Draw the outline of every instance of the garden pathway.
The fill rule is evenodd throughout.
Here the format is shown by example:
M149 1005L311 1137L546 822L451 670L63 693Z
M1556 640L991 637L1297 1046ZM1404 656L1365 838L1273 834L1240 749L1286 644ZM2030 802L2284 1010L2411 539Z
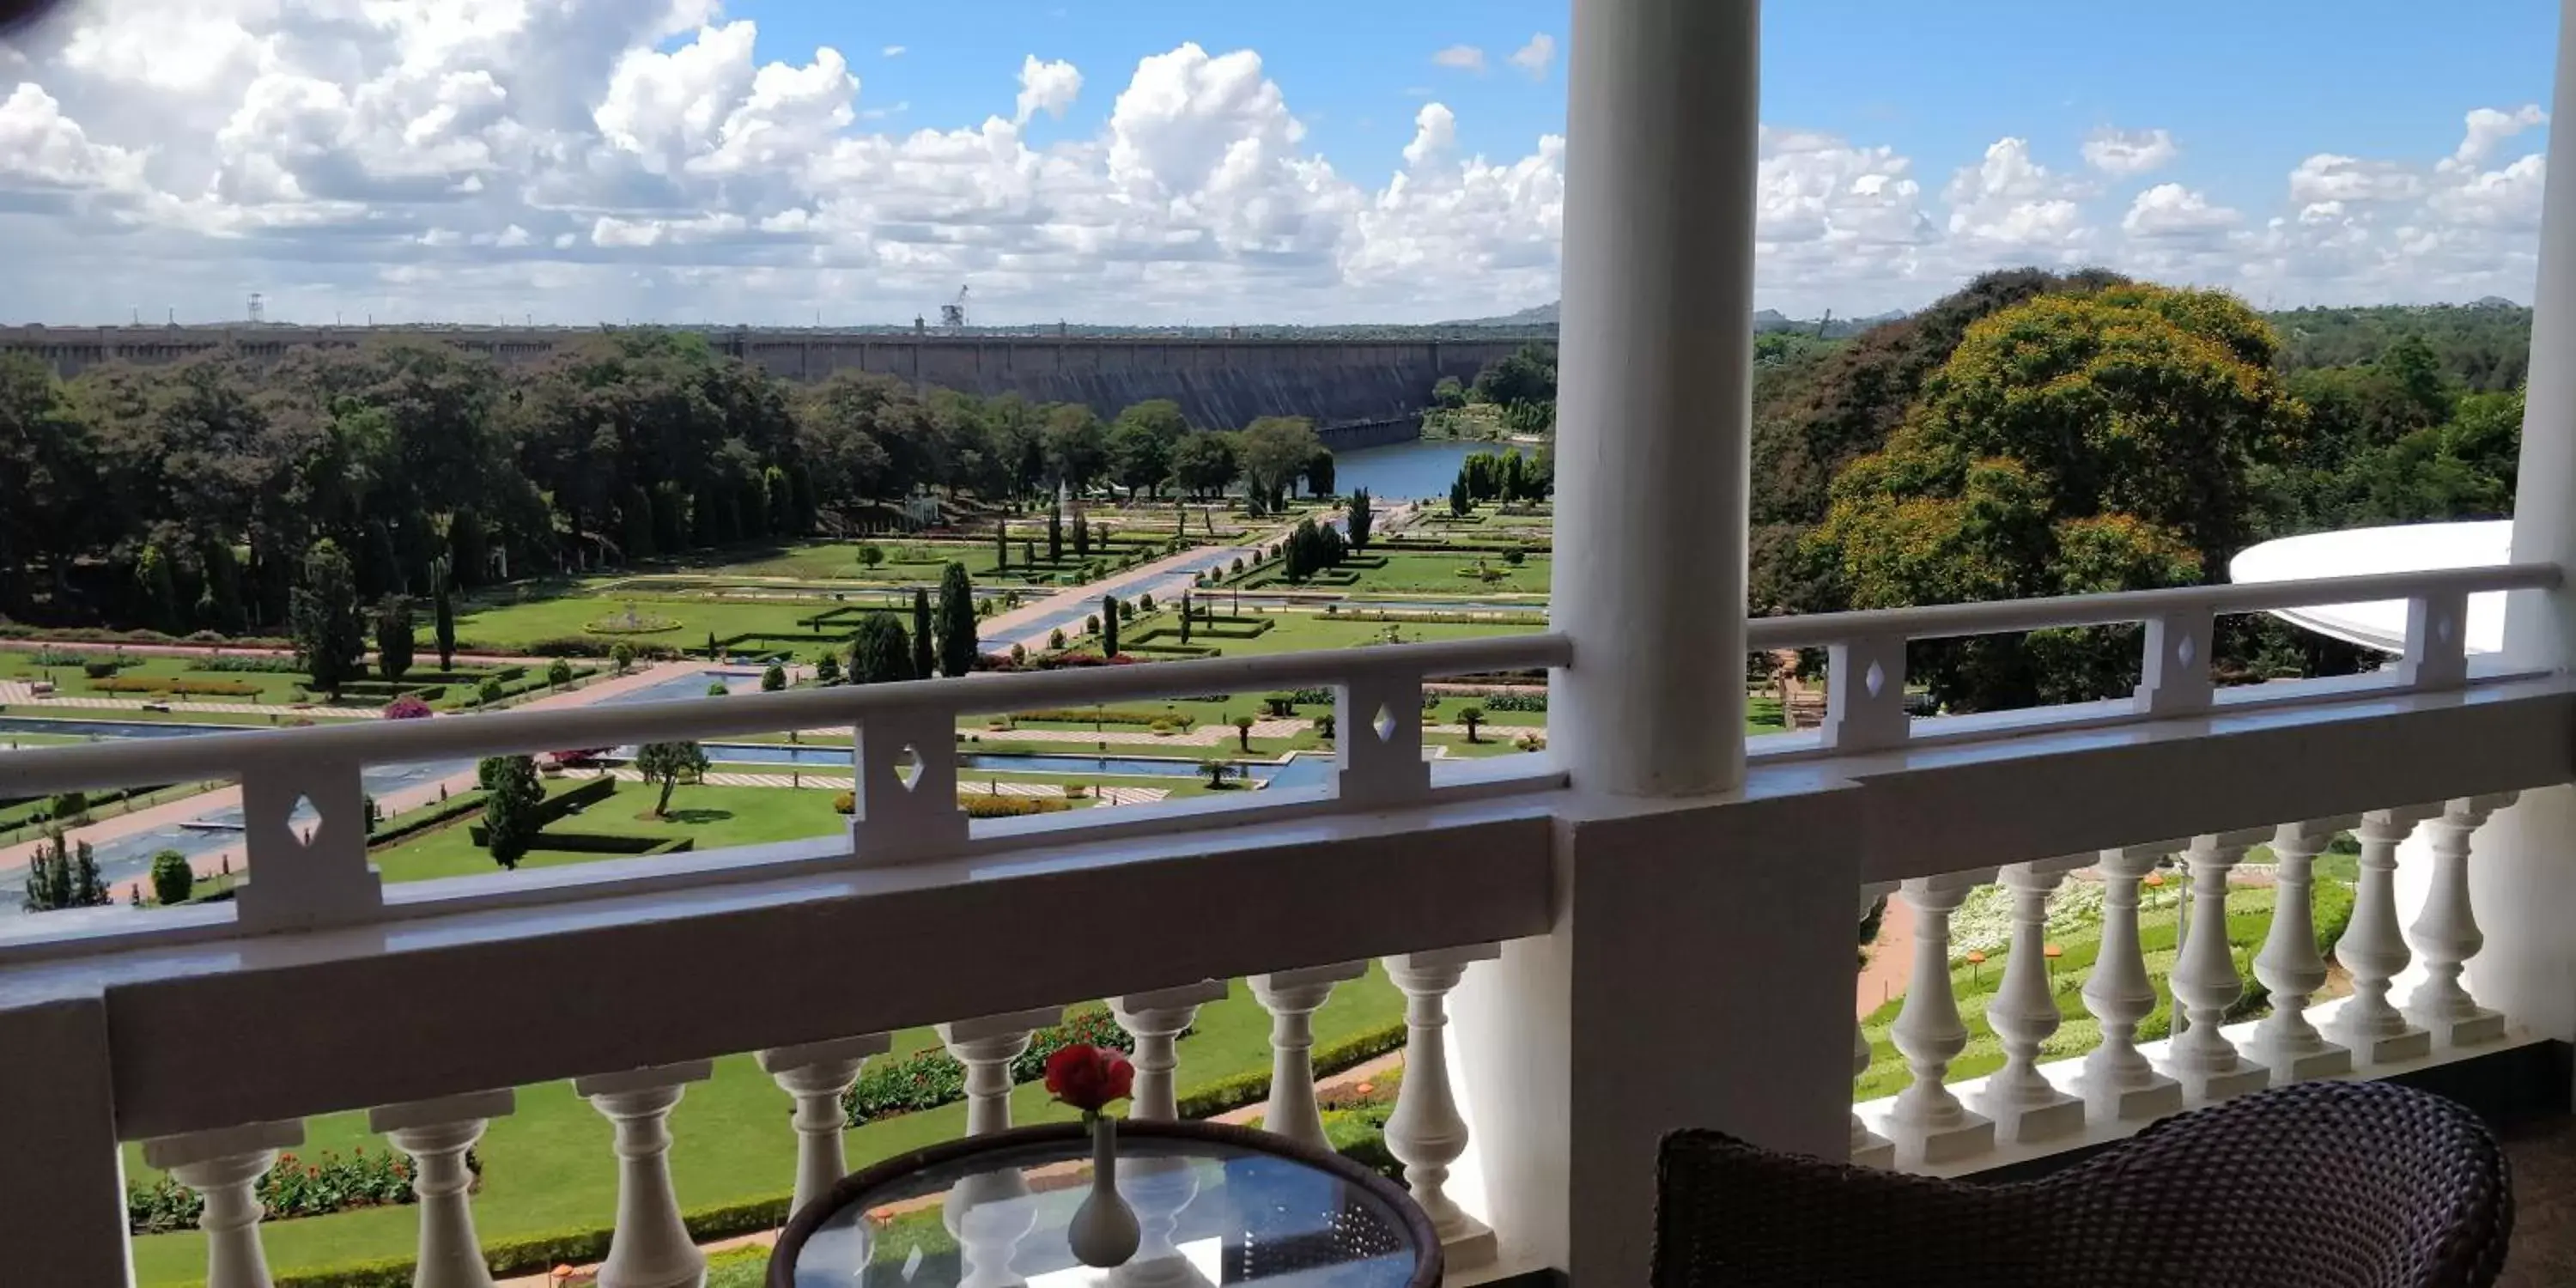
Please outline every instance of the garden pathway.
M1098 611L1100 597L1113 594L1125 600L1149 593L1162 602L1193 590L1198 572L1255 556L1256 551L1284 539L1294 528L1284 525L1270 532L1223 546L1199 547L1166 556L1134 569L1062 591L986 620L979 628L980 646L987 652L1007 652L1015 643L1034 653L1046 648L1051 630L1062 629L1069 638L1078 634L1085 617Z

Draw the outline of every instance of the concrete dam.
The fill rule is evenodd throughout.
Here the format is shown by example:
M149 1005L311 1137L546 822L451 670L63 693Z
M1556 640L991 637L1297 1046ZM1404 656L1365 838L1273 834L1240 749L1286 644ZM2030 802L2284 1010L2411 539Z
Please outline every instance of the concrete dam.
M1320 339L864 333L777 329L701 330L713 347L790 381L814 381L846 369L894 376L923 387L943 387L988 396L1014 393L1033 402L1078 402L1107 419L1137 401L1172 398L1195 425L1235 429L1262 415L1307 416L1329 447L1348 449L1412 439L1433 387L1443 376L1470 382L1483 366L1529 342L1526 336L1402 339ZM272 359L298 346L352 347L378 337L444 341L509 366L534 364L595 331L576 329L252 326L189 328L120 327L72 328L0 327L0 351L34 353L64 377L107 362L166 362L229 348L255 359Z

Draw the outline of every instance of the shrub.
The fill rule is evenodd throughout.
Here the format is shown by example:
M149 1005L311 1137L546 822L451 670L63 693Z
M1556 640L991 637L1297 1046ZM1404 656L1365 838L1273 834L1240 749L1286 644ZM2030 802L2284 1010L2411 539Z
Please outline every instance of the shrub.
M838 792L834 799L833 808L837 814L846 815L854 815L856 802L854 792L846 790Z
M1071 807L1063 800L1044 797L1023 797L982 794L960 794L960 809L971 818L991 818L1016 817L1065 811Z
M304 668L294 657L257 654L212 655L189 662L189 669L201 671L220 672L283 674L304 674Z
M634 645L620 640L611 647L609 654L613 669L621 675L631 668L636 656Z
M898 1060L872 1062L842 1100L846 1121L854 1127L885 1117L939 1107L964 1098L964 1066L940 1048L926 1048ZM1094 1007L1075 1012L1058 1025L1038 1030L1027 1051L1010 1065L1010 1077L1015 1084L1035 1081L1043 1076L1045 1060L1068 1045L1094 1045L1132 1052L1134 1044L1105 1009Z
M566 659L557 656L548 666L545 679L550 687L561 688L570 684L574 677L573 669Z
M259 686L243 681L190 679L179 677L118 677L93 680L89 686L93 691L133 693L172 693L203 696L238 697L258 697L263 692Z
M31 655L31 663L38 667L86 667L91 660L88 655L75 651L59 650L48 647L38 647Z
M1274 717L1285 718L1296 716L1298 701L1296 694L1281 692L1267 695L1262 699L1266 713Z
M1062 650L1066 645L1066 637L1061 627L1050 631L1048 647L1053 650Z
M92 679L104 679L115 676L124 663L121 659L86 659L81 664L84 674Z
M1010 713L1009 718L1015 722L1044 722L1149 726L1157 723L1174 724L1187 729L1194 719L1185 713L1133 708L1048 708Z
M760 682L760 689L764 692L775 692L787 688L787 675L783 666L773 663L763 671Z
M1489 711L1506 712L1530 712L1543 713L1548 710L1546 691L1529 692L1513 690L1500 690L1483 695L1483 704Z
M429 704L416 696L406 695L396 699L383 709L383 719L400 720L426 718L433 714Z
M193 894L194 874L185 855L174 849L164 849L153 855L149 872L155 901L166 907L186 902Z
M505 696L505 689L501 681L496 677L488 677L479 684L477 692L477 703L481 705L490 705L500 702Z
M1207 1118L1268 1099L1271 1079L1268 1070L1256 1070L1192 1088L1177 1098L1179 1116L1185 1119ZM1347 1069L1404 1046L1408 1032L1405 1024L1397 1023L1356 1035L1341 1042L1314 1049L1311 1058L1315 1074L1321 1076Z
M370 1152L361 1146L345 1159L330 1150L306 1161L288 1152L258 1181L255 1193L271 1220L322 1215L359 1208L412 1203L412 1164L395 1151ZM202 1208L202 1200L166 1175L149 1185L128 1185L129 1230L136 1235L194 1228ZM482 1163L474 1151L468 1150L466 1161L479 1186Z

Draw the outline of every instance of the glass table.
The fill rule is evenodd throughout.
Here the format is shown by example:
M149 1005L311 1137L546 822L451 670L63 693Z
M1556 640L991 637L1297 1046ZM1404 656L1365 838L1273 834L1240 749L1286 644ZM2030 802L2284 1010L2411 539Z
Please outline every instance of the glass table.
M1265 1132L1217 1124L1120 1122L1116 1184L1141 1225L1140 1249L1127 1265L1105 1270L1082 1265L1068 1248L1066 1226L1092 1185L1090 1137L1078 1123L1032 1127L961 1140L886 1161L851 1176L795 1215L775 1249L768 1271L769 1288L1086 1288L1090 1285L1151 1288L1275 1281L1319 1288L1428 1288L1441 1280L1441 1249L1427 1219L1402 1188L1339 1155L1316 1152Z

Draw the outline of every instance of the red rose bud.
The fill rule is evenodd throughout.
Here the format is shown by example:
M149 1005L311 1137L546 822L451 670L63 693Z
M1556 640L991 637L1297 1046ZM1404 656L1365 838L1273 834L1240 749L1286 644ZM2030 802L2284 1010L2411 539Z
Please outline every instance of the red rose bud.
M1134 1066L1116 1050L1089 1046L1067 1046L1050 1055L1045 1068L1045 1086L1054 1099L1088 1113L1097 1113L1112 1102L1130 1097Z

